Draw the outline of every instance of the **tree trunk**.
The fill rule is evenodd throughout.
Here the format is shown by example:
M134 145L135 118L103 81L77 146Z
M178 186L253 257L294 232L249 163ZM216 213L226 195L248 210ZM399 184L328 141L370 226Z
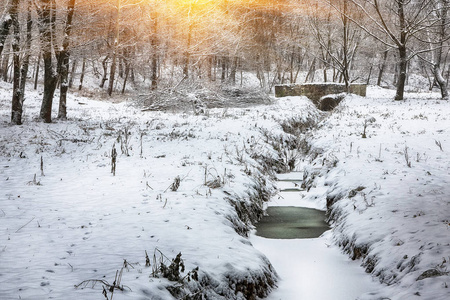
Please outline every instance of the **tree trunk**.
M349 92L350 86L350 74L349 51L349 32L350 28L348 16L347 17L348 9L348 5L347 1L343 1L343 8L344 12L342 16L343 26L343 63L342 61L343 68L342 73L346 89L346 92Z
M106 56L103 60L102 62L103 74L101 82L99 86L101 87L99 88L103 88L105 83L108 79L108 62L109 56ZM85 61L84 59L83 64Z
M133 84L135 84L135 74L133 66L130 66L130 79Z
M54 71L53 64L51 56L51 53L43 53L44 65L44 91L40 114L40 118L44 120L45 123L51 123L51 114L54 94L56 87L57 81L57 77Z
M130 64L129 60L130 54L130 49L128 48L124 48L121 60L122 68L125 70L122 70L123 74L122 73L123 83L121 93L122 94L124 94L126 89L126 85L128 80L130 69Z
M381 86L382 78L386 65L387 58L388 56L388 51L390 50L385 50L383 54L383 61L381 67L380 67L377 81L377 85L380 86Z
M124 94L126 89L126 86L130 71L130 66L128 61L125 61L125 74L124 78L123 85L122 89L121 94Z
M158 86L158 61L157 54L155 53L152 54L152 58L151 81L151 90L156 90Z
M398 73L398 78L397 82L395 100L403 100L404 98L404 90L406 81L407 63L407 54L406 47L402 46L398 47L399 52L399 56Z
M442 50L444 42L446 38L446 34L445 29L447 25L448 27L447 21L448 7L450 0L441 0L440 16L439 33L439 43L436 52L435 63L434 61L433 69L435 80L438 84L440 88L441 94L442 99L449 100L449 95L447 87L447 81L443 78L442 73L441 67L442 55Z
M243 84L243 71L241 67L240 72L240 85L242 88Z
M290 56L289 65L289 79L291 84L293 83L294 79L294 69L295 51L295 46L292 46L292 51Z
M442 99L447 100L449 99L449 95L447 87L447 83L443 76L439 65L437 64L435 64L433 69L436 82L437 82L440 88L441 94Z
M226 74L227 66L226 67L227 62L227 58L224 56L223 55L221 62L221 82L224 82L226 78Z
M236 56L233 58L231 70L230 73L229 80L234 86L236 83L236 74L238 62L238 57Z
M366 81L366 85L369 85L370 84L371 74L372 76L373 65L370 66L370 67L368 76Z
M107 92L109 96L111 96L114 88L115 75L116 69L116 53L113 53L112 63L110 69L110 75L109 79L108 88Z
M69 38L71 34L73 16L74 14L75 0L69 0L68 5L67 19L65 24L64 33L63 48L59 55L59 75L61 83L60 90L60 97L58 113L58 118L63 120L67 120L67 94L69 86L68 80L70 55L69 48L70 41Z
M83 86L84 76L85 76L86 62L86 58L83 58L81 74L80 75L80 81L79 85L78 90L81 90Z
M43 7L39 12L42 49L44 64L44 90L43 99L40 112L40 118L46 123L51 123L51 116L54 93L55 91L58 78L54 69L54 63L52 58L53 52L53 47L52 40L55 40L53 36L55 29L56 13L55 8L56 5L55 0L42 0Z
M156 90L158 85L158 36L157 38L158 30L158 22L156 8L154 8L151 15L153 22L153 30L151 40L152 53L151 64L151 90Z
M40 52L37 58L36 67L34 82L34 90L37 90L38 80L39 76L40 66L41 55Z
M124 78L124 64L125 64L123 56L124 54L123 52L122 55L119 59L118 70L119 76L120 78Z
M189 23L188 30L187 45L186 50L184 54L184 61L183 74L185 78L188 78L189 76L190 55L190 51L192 34L192 28L193 26L190 20Z
M119 22L120 18L121 7L121 0L117 0L117 11L115 27L115 36L113 48L113 53L112 62L110 70L110 75L108 88L107 92L109 96L111 96L114 88L114 84L116 69L117 54L119 41L120 26Z
M8 80L9 63L10 57L9 51L7 51L6 54L5 53L2 60L2 64L1 75L4 81L7 82ZM9 43L6 43L8 48L10 47Z
M18 7L21 0L13 0L11 4L10 14L12 19L13 33L12 47L13 51L13 85L12 106L11 121L13 124L20 125L22 124L22 120L23 104L21 100L20 89L20 74L21 76L20 67L20 27L18 17Z
M66 120L67 118L67 94L69 86L68 81L69 56L70 56L68 51L63 51L60 53L61 57L60 59L62 60L59 74L61 79L60 92L59 106L58 111L58 119Z
M307 83L309 78L310 82L312 82L314 81L315 67L316 62L316 58L314 57L309 69L309 70L305 79L305 83L306 81Z
M399 0L397 1L400 32L400 39L397 44L399 53L399 65L398 74L397 89L395 97L395 100L404 100L404 90L407 76L407 64L408 66L406 45L407 37L407 27L404 9L405 4L405 0Z
M69 83L69 88L72 88L73 87L73 83L74 79L77 66L77 61L76 59L72 61L72 65L70 74Z
M0 57L1 57L4 47L6 39L7 39L12 21L12 19L10 18L6 18L2 23L0 26Z
M446 79L447 86L449 84L450 74L450 66L449 64L447 71L447 81Z
M25 93L25 89L28 72L31 53L32 30L32 25L33 25L31 12L31 8L32 7L28 6L27 19L27 32L26 36L27 40L26 40L24 52L25 52L22 66L21 70L20 81L20 101L23 107Z

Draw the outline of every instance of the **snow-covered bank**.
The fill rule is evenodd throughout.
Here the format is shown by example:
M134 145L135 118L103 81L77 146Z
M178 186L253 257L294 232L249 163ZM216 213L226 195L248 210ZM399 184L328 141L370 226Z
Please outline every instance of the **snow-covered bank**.
M7 299L100 299L104 285L109 298L112 294L108 290L116 279L116 286L122 289L114 289L114 299L166 299L207 296L213 299L248 299L265 296L276 279L275 272L264 255L254 249L245 236L251 225L262 212L262 204L274 190L267 168L287 163L288 156L280 158L278 149L287 137L279 123L299 115L316 119L320 115L305 98L301 101L286 99L274 105L242 109L212 109L200 116L190 112L175 114L156 112L143 112L127 103L115 104L72 96L68 99L69 120L46 124L36 121L40 104L38 92L28 91L25 105L24 126L9 126L11 85L2 83L0 90L0 299ZM112 151L113 145L118 152L115 177L111 173ZM181 262L170 265L179 252L184 262L184 272ZM297 149L291 149L286 155L297 155ZM272 134L280 138L276 143L270 138ZM159 268L162 260L168 270ZM82 283L77 290L73 287Z
M385 96L386 90L372 88L367 99L349 95L332 114L322 122L309 141L312 146L309 158L304 162L305 172L305 186L310 192L308 198L326 199L330 212L330 218L335 225L333 231L334 241L355 259L361 258L366 269L387 285L376 295L365 295L362 299L438 299L442 300L450 298L449 278L450 248L450 102L439 100L437 94L409 94L406 101L396 102ZM363 138L364 126L367 138Z
M261 211L262 202L273 192L272 180L267 174L268 168L294 167L302 156L302 150L309 149L309 155L297 168L305 171L306 200L312 207L325 208L328 202L335 225L333 240L347 250L351 257L362 257L366 269L390 285L377 294L365 295L360 299L410 299L421 295L421 299L448 299L449 223L449 120L450 104L431 95L409 95L406 102L392 102L388 91L371 89L368 99L350 96L314 131L308 142L285 133L298 133L304 123L312 123L322 115L304 97L281 98L273 105L236 109L232 108L207 110L205 114L144 112L128 103L115 104L72 96L68 99L69 120L47 125L33 119L38 115L41 96L31 90L26 94L24 126L9 126L11 85L1 83L0 91L0 299L76 299L99 299L106 281L111 285L118 270L123 270L121 281L124 291L115 290L113 299L173 299L167 287L175 294L195 297L203 293L213 299L241 299L264 295L275 279L275 271L264 255L252 247L245 235ZM155 267L162 258L168 267L180 251L185 267L183 285L168 281L169 275ZM111 152L114 144L118 153L115 177L111 173ZM77 289L73 287L86 280L98 280L86 282ZM362 137L365 122L367 139ZM151 267L146 266L146 250ZM181 271L181 264L171 265Z

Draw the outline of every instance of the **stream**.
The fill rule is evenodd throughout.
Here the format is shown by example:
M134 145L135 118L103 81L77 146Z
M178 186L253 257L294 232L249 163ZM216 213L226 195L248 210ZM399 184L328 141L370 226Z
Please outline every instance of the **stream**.
M361 295L378 290L383 287L360 267L360 261L353 261L344 254L338 247L333 245L331 231L324 219L325 215L324 207L320 207L319 203L302 196L306 193L299 188L303 174L294 172L289 174L284 174L279 177L278 187L282 190L280 195L271 201L267 210L267 215L256 226L256 230L250 239L255 248L264 253L271 262L280 277L278 288L271 293L267 299L272 300L295 300L299 299L312 300L347 300L356 299Z

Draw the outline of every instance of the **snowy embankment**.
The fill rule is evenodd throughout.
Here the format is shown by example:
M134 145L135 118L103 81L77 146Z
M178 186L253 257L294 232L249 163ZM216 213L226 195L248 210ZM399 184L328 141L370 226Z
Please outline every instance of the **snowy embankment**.
M299 97L280 99L272 105L235 109L212 109L201 115L182 113L142 112L128 103L114 104L73 96L68 99L69 120L46 124L34 120L38 113L41 96L29 90L25 106L24 126L9 126L11 85L1 83L0 96L0 299L100 299L103 291L111 298L111 286L115 280L114 299L168 299L207 296L211 299L242 299L265 295L277 277L268 260L250 244L246 236L252 222L261 215L263 202L275 191L269 170L293 167L302 157L302 151L309 148L309 154L296 169L305 171L304 185L309 191L302 201L316 201L319 208L329 204L335 242L340 245L354 258L361 258L365 268L386 283L386 288L360 299L447 299L449 294L448 266L450 258L449 152L450 106L448 102L411 95L406 102L393 102L390 95L382 95L380 90L370 90L368 99L350 96L312 132L313 136L296 138L286 133L299 133L322 116L307 99ZM118 152L115 177L111 173L111 156L113 144ZM361 138L366 124L366 138ZM180 252L182 261L175 259Z
M246 236L254 221L261 216L263 205L275 191L269 169L285 168L300 156L296 139L286 134L279 124L294 119L297 127L302 119L311 124L321 115L306 99L283 100L273 105L241 109L225 109L209 110L205 115L195 115L191 112L182 113L142 112L128 103L115 104L73 96L68 99L69 120L46 125L35 119L38 114L41 96L37 92L27 91L23 126L9 126L11 86L2 82L0 96L0 299L98 299L104 297L119 299L171 299L175 298L200 299L202 294L211 299L249 299L266 295L276 280L276 274L265 256L253 248ZM113 146L117 151L115 176L111 173ZM180 252L182 260L175 259Z
M334 226L333 231L334 241L344 249L353 259L361 259L366 270L379 278L387 286L381 292L364 295L360 299L417 299L442 300L450 298L450 222L450 102L440 100L436 94L409 94L407 101L395 102L384 90L372 88L367 99L349 95L330 116L323 121L313 133L309 157L304 162L304 185L309 191L309 199L325 199L329 209L329 217Z

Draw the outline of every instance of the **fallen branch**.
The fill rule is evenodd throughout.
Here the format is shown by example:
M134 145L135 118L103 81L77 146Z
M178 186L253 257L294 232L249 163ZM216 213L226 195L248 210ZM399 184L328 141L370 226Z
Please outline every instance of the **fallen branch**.
M14 232L17 233L26 226L30 223L36 218L34 216L31 220L22 226L17 230Z

